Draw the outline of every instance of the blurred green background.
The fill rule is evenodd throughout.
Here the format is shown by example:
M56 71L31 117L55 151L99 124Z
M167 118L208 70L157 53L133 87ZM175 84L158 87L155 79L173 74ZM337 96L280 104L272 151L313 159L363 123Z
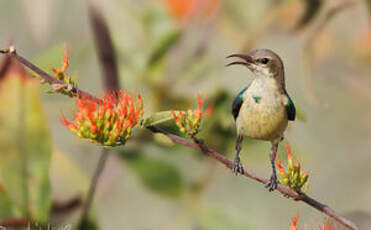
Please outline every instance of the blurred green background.
M144 95L145 115L162 110L195 108L198 91L205 97L205 103L214 105L214 113L205 119L200 135L208 145L232 159L235 139L234 123L230 110L234 96L252 80L252 74L243 68L225 68L227 55L257 48L268 48L278 52L285 64L287 89L299 110L299 119L292 123L286 133L286 139L291 143L293 154L309 172L309 194L343 214L358 219L369 219L371 211L371 151L371 28L370 1L354 0L352 5L340 10L327 22L326 16L342 2L335 0L232 0L107 0L96 2L107 21L117 54L121 88ZM243 229L288 229L293 215L300 213L301 223L320 223L325 216L303 203L290 201L277 192L271 194L260 184L240 176L236 177L222 165L192 149L169 143L167 139L138 128L127 145L113 150L99 184L93 211L93 219L101 229L190 229L194 230ZM55 205L85 194L102 148L76 137L60 124L61 111L71 118L75 101L62 95L46 93L50 86L34 83L25 86L23 81L0 79L1 108L0 113L0 206L0 220L15 217L29 216L43 223L50 222L56 225L75 224L79 216L79 208L66 213L53 212ZM77 82L80 88L97 95L103 92L101 73L85 1L67 0L0 0L0 47L5 47L11 42L16 45L18 52L49 72L51 67L58 67L63 57L63 43L66 43L72 54L68 71ZM246 168L266 177L270 176L269 143L246 140L242 150L242 161ZM173 123L168 121L163 128L181 136ZM287 159L281 146L279 159ZM23 207L27 202L32 207L28 211Z

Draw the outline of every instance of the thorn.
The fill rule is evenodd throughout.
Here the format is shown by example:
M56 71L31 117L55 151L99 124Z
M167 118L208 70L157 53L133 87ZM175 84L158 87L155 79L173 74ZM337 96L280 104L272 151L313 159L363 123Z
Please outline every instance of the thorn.
M5 48L7 49L0 49L0 53L6 54L9 53L9 48Z
M46 82L46 80L44 78L40 77L38 77L41 84L47 83Z
M12 54L16 53L16 49L15 46L11 45L9 48L9 53Z
M73 86L72 84L68 84L67 86L67 90L68 92L72 91L74 87Z
M53 84L52 86L53 90L57 91L63 89L68 88L68 85L64 84Z

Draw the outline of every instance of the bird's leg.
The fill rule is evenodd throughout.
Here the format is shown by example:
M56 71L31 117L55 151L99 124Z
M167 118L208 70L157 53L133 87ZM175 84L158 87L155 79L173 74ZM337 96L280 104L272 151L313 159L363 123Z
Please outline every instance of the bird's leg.
M233 167L232 169L234 174L238 175L239 174L243 174L244 172L244 170L242 164L241 165L239 154L241 150L243 138L241 135L239 135L237 136L236 147L236 152L235 157L233 163Z
M266 184L266 188L268 188L270 192L275 190L277 187L277 178L276 173L275 160L278 147L278 143L272 143L271 151L270 155L270 159L272 167L273 172L272 173L271 178L270 176L270 181Z

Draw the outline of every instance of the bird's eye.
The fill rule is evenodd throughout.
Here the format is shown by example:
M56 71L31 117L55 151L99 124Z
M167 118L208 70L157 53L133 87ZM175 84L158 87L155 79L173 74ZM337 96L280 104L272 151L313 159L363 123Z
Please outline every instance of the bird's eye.
M263 58L260 60L262 64L267 64L269 61L269 59L267 58Z

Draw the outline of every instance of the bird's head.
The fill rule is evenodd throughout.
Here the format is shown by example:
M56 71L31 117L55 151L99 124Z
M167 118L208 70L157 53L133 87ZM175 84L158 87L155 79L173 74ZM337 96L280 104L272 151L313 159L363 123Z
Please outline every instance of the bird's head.
M236 61L228 64L227 66L236 65L244 65L257 76L262 77L267 77L272 78L281 83L284 84L284 68L283 63L281 59L277 54L270 50L266 49L257 49L259 50L254 50L247 54L232 54L226 58L236 57L242 59L241 61Z

